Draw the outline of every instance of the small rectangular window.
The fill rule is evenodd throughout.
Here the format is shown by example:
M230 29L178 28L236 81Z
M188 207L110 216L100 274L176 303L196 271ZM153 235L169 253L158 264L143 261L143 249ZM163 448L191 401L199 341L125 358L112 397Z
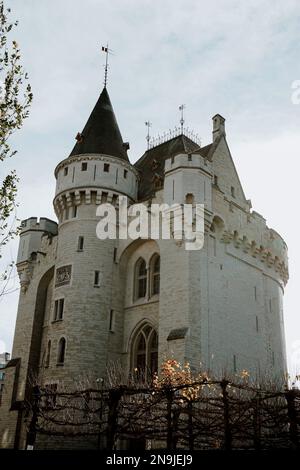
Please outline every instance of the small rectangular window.
M192 155L190 154L188 154L188 161L192 161Z
M78 239L78 251L83 251L84 243L84 238L83 236L79 236Z
M217 186L218 184L218 176L216 175L214 175L214 185Z
M114 311L112 310L110 310L109 325L109 330L110 332L114 332Z
M77 216L77 206L73 206L72 213L73 218L76 218Z
M99 286L100 284L100 271L95 271L94 274L94 286Z
M232 185L231 187L231 196L234 197L235 197L235 189Z
M81 167L81 171L87 171L87 162L82 162Z
M64 299L62 298L63 299L59 299L58 315L58 319L62 319L63 318L64 306Z
M124 178L126 179L128 174L128 170L124 169Z
M62 320L63 316L64 308L64 298L59 299L55 300L54 316L54 320L56 321L58 320Z
M64 176L68 175L68 167L65 167L64 170Z
M110 165L108 163L104 163L104 172L109 172Z

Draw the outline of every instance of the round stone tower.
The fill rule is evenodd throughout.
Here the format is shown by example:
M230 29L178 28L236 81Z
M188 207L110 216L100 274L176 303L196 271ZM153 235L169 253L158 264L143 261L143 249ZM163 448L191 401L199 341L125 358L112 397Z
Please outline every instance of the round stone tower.
M106 364L109 359L116 360L122 352L112 347L122 330L122 323L114 304L113 282L117 244L117 240L99 240L96 235L96 226L99 220L96 215L97 206L105 201L117 205L119 195L127 196L129 202L136 201L138 171L130 164L127 154L128 144L123 142L106 87L102 92L82 132L77 134L76 143L69 157L59 163L55 170L55 176L57 181L54 208L59 221L57 253L54 278L54 291L52 302L50 326L43 342L46 356L45 383L48 376L51 381L60 380L67 382L82 375L93 374L94 378L104 376ZM110 351L111 357L107 358Z

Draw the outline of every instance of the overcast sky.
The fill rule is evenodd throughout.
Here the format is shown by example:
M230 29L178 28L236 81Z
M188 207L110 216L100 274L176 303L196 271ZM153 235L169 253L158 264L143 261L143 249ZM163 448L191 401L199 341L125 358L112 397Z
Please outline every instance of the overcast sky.
M289 247L290 277L285 296L285 324L288 356L292 373L296 356L300 356L300 325L298 301L300 252L298 211L300 128L300 105L292 103L292 83L300 77L300 2L296 0L242 0L163 0L7 0L6 5L12 7L12 16L19 20L19 27L10 35L20 43L23 63L29 74L34 96L30 117L13 142L19 154L0 168L0 179L8 169L16 168L20 179L18 216L22 219L32 216L55 218L52 206L55 184L53 171L58 162L67 157L73 146L77 132L81 131L103 86L103 71L104 57L100 47L108 42L114 53L110 58L108 88L124 140L130 142L130 160L135 162L145 150L146 141L145 119L153 123L151 131L154 136L179 124L178 105L186 104L186 124L201 136L203 146L211 142L211 117L218 112L225 117L228 142L247 197L252 200L253 209L264 215L268 224L282 235ZM18 298L17 290L0 300L0 350L11 350ZM10 245L6 258L16 257L17 241ZM18 289L18 279L16 275L9 288Z

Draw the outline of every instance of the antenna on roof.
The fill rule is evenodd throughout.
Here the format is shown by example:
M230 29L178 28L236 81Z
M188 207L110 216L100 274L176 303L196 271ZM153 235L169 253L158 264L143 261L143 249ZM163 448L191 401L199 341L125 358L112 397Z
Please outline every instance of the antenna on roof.
M180 124L181 126L181 134L183 134L183 126L185 121L183 115L183 111L185 108L186 107L185 104L181 104L179 107L179 109L181 112Z
M150 145L150 128L152 125L153 124L149 121L146 121L145 124L146 127L147 125L148 130L146 138L147 142L147 148L149 151Z
M106 46L102 46L102 52L105 52L106 56L105 68L104 81L104 85L105 89L107 85L108 66L109 68L108 61L108 56L110 53L111 55L113 51L112 50L108 48L108 42Z

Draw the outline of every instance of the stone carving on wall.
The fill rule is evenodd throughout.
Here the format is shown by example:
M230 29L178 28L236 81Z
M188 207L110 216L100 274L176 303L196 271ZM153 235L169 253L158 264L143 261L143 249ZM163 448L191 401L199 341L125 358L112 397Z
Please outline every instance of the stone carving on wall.
M55 287L59 287L60 286L70 284L72 271L72 265L67 265L56 269L56 276Z

